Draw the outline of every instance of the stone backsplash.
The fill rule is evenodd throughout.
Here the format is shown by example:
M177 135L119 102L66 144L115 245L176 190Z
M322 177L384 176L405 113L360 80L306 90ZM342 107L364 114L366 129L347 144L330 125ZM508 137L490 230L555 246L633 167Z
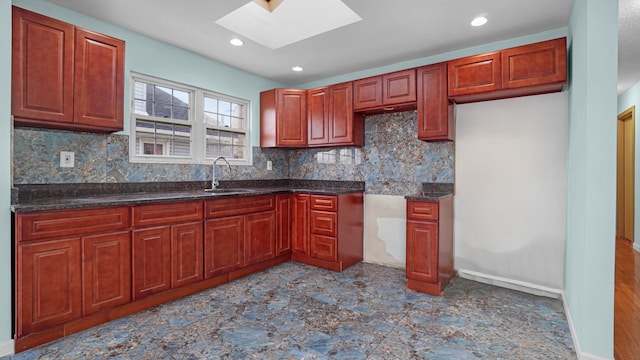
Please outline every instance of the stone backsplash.
M429 143L418 140L416 136L417 122L416 111L403 112L368 116L365 121L365 146L316 149L293 150L253 148L253 166L232 166L231 177L224 170L222 178L235 180L276 179L365 181L367 194L403 195L420 192L422 182L450 183L454 181L454 146L453 142ZM127 135L101 134L22 128L15 128L14 134L13 184L108 183L136 182L197 181L211 180L211 165L182 164L177 165L136 163L129 163L129 139ZM75 168L59 168L59 151L73 151L75 155ZM267 159L273 162L273 170L266 170Z

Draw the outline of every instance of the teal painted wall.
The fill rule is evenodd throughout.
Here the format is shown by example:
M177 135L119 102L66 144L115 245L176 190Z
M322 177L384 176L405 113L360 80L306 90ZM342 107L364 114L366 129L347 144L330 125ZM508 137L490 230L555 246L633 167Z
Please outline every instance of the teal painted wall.
M14 5L92 30L122 39L126 41L125 60L125 98L129 100L130 88L129 84L131 71L162 78L249 100L251 101L251 113L252 145L259 145L259 92L284 85L206 58L189 51L184 50L96 19L58 6L42 0L13 0ZM125 100L125 124L123 133L130 134L130 102Z
M12 275L11 262L11 222L10 204L11 172L10 168L11 160L11 149L10 142L11 130L10 111L11 71L11 59L9 55L11 51L11 0L0 0L0 54L6 54L0 57L0 344L12 339L11 325L12 321L11 310L12 299L11 292L11 279Z
M622 113L634 105L636 110L635 129L635 176L635 193L634 206L635 210L634 217L634 243L636 248L640 248L640 174L637 173L640 169L640 112L640 82L639 82L618 97L618 114Z
M615 175L617 96L617 35L618 1L575 0L569 26L570 46L569 152L567 208L567 236L565 256L565 295L581 353L607 358L613 358L613 313L615 238Z

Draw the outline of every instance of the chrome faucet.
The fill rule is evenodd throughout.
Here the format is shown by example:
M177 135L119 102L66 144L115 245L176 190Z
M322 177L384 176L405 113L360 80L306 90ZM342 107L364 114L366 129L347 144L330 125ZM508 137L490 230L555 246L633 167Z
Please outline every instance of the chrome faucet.
M229 170L230 175L231 174L231 170L229 162L223 157L221 156L216 158L213 162L212 175L212 182L211 187L212 189L216 189L219 185L219 181L216 177L216 164L218 160L223 160L226 164Z

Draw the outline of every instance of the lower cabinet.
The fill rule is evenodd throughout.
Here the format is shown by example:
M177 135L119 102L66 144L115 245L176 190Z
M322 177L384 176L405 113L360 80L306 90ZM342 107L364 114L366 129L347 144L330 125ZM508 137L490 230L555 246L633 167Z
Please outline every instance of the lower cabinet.
M203 279L203 211L203 203L199 201L177 203L133 206L133 243L132 258L133 298L137 300L147 296L196 282Z
M324 195L299 193L289 194L221 197L210 200L68 210L15 213L16 286L16 331L15 348L18 352L122 316L181 297L266 268L291 259L334 270L340 271L362 260L363 214L363 193Z
M17 252L17 299L17 337L44 330L80 317L82 313L81 274L81 238L70 238L57 240L37 242L18 245Z
M82 238L82 283L83 315L91 314L100 310L131 302L131 233L127 230L116 233L88 236Z
M337 195L299 194L294 194L292 240L293 245L292 259L298 261L336 271L341 271L361 261L363 257L363 193L350 193Z
M262 195L211 200L205 202L205 240L204 249L205 277L209 278L241 269L247 266L267 261L276 258L276 197L272 195Z
M233 216L223 218L207 220L205 223L205 277L208 278L238 269L243 266L244 256L244 216Z
M455 274L453 266L453 196L436 201L407 200L406 247L406 275L408 288L434 295L440 295L450 280Z
M134 299L139 299L143 297L169 289L171 286L171 226L164 226L133 231L133 287Z

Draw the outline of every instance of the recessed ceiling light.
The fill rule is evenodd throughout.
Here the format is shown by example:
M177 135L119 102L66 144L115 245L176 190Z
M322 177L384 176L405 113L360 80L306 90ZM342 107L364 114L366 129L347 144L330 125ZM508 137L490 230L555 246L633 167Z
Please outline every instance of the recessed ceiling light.
M244 44L242 40L237 38L234 38L230 40L230 44L234 46L242 46Z
M483 16L478 16L472 20L471 25L476 27L484 25L488 22L487 18Z
M292 67L292 70L296 72L300 72L303 71L303 68L299 66L296 66Z

